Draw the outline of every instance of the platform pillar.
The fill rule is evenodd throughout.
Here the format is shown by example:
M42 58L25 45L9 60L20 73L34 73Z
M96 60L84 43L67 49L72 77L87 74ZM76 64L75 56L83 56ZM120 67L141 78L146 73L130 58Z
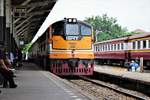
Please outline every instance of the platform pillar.
M0 0L0 45L1 47L0 48L4 46L5 38L5 28L6 30L5 22L6 24L5 19L5 4L4 0Z
M143 59L143 57L140 57L140 72L144 72Z
M12 31L11 30L12 21L11 18L12 20L11 9L11 0L5 0L6 4L5 2L5 6L6 12L5 10L6 14L5 12L6 18L6 27L5 40L5 47L8 51L12 51L11 50L12 47L10 47L14 44L11 44L11 35Z

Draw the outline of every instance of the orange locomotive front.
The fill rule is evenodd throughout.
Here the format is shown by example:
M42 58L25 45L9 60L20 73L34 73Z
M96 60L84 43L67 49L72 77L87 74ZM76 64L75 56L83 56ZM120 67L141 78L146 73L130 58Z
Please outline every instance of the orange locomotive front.
M48 55L49 61L50 71L58 75L91 75L93 74L94 64L93 65L94 61L93 62L94 56L93 49L92 28L89 24L85 23L74 18L64 18L66 19L57 22L53 24L49 27L48 51Z

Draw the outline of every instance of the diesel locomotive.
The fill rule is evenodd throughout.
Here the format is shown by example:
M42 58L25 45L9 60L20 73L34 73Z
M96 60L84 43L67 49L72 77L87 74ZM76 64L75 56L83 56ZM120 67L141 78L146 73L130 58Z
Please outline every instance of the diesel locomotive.
M92 29L91 25L88 24L82 21L80 21L75 18L63 18L65 19L56 22L49 26L49 27L45 33L36 41L30 50L30 54L29 55L30 59L32 59L36 62L40 64L44 69L48 70L57 75L92 75L93 73L94 66L93 62L94 64L93 58L94 60L94 53L93 38Z

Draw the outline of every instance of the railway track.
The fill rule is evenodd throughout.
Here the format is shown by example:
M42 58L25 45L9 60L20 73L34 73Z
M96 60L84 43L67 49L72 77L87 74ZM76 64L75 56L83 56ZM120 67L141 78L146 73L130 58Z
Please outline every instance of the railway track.
M143 94L133 91L121 88L115 85L114 85L104 82L94 79L92 79L88 77L83 76L79 76L78 78L73 79L69 79L69 81L78 86L84 91L88 92L89 93L97 98L99 99L97 100L150 100L150 98Z

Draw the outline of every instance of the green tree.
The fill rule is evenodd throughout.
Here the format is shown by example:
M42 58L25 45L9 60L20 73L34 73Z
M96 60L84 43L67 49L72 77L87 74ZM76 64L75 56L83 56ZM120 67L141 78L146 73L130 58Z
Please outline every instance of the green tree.
M96 36L97 33L97 40L100 41L107 40L115 38L121 37L132 34L129 32L128 33L126 28L122 28L118 23L117 25L117 19L112 17L108 17L107 14L105 14L101 16L93 16L85 19L85 23L86 22L90 23L93 27L94 35Z

